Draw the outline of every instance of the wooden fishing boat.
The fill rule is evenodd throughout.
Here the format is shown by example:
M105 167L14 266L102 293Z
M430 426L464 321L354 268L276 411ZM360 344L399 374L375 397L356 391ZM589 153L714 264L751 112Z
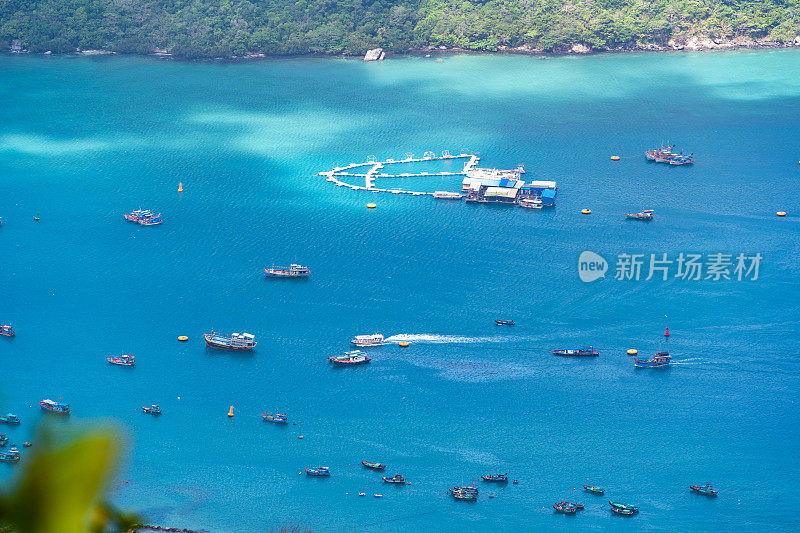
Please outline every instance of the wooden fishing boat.
M17 448L12 446L9 451L4 453L0 453L0 462L11 463L18 463L21 458L20 454Z
M20 420L18 416L14 414L9 413L0 417L0 423L3 423L11 425L16 425L20 424Z
M634 513L638 512L638 506L634 506L618 503L620 502L615 502L609 501L610 506L611 505L612 509L620 509L624 510L631 511Z
M54 401L49 399L45 399L40 402L40 406L42 410L53 413L63 415L70 415L70 405L65 403L59 402Z
M372 359L358 349L353 351L345 352L345 354L341 356L332 356L328 358L329 362L339 366L366 364L370 362Z
M382 477L382 480L386 483L401 484L405 484L406 482L405 477L399 474L397 474L392 477L385 477L387 476Z
M374 463L366 461L362 461L362 465L367 468L380 471L384 470L386 467L386 465L379 463Z
M654 216L654 210L644 210L638 213L626 213L626 218L629 219L648 221L652 220Z
M652 359L646 360L634 359L635 367L640 368L645 368L664 367L669 365L671 361L671 357L668 351L659 351Z
M0 336L13 337L16 335L14 328L11 325L7 324L4 324L0 325Z
M263 421L266 422L281 424L285 424L288 423L288 417L286 414L278 413L263 413L262 416Z
M694 492L705 495L711 497L717 497L718 491L713 488L708 482L705 486L693 485L690 486L690 489Z
M272 278L295 279L307 278L311 273L309 268L298 264L293 263L288 267L275 267L273 264L271 268L264 268L265 278Z
M578 509L577 507L568 502L559 502L555 504L554 503L553 507L557 512L565 514L575 514Z
M636 515L638 511L633 510L624 508L611 507L611 511L617 514L625 516L631 516Z
M498 325L503 325L512 326L516 323L512 320L499 319L495 319L495 323Z
M454 489L449 489L454 499L461 501L477 501L478 496L477 492L466 491L461 488Z
M135 366L135 357L129 354L125 354L118 357L106 357L107 361L111 364L121 366Z
M213 332L204 334L204 338L207 346L214 349L229 351L248 351L253 349L257 344L254 335L247 333L233 333L229 336L218 333Z
M585 490L585 491L590 492L594 494L597 494L601 495L605 493L605 489L586 485L582 485Z
M145 414L158 415L162 414L162 412L159 406L154 404L150 406L144 406L143 405L142 410Z
M319 467L317 468L305 468L306 475L314 477L329 477L330 475L329 467Z
M8 442L8 437L4 434L0 434L0 447L1 447L5 446Z
M507 474L494 474L490 475L486 475L482 476L482 480L488 482L508 483L508 478Z
M566 356L598 356L599 352L591 346L587 348L561 349L553 350L553 354L557 355Z

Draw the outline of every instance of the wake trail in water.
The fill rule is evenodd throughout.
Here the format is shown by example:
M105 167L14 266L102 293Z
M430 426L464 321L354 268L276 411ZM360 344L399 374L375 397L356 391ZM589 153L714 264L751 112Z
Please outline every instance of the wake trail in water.
M386 342L398 342L402 341L433 344L459 344L482 343L496 343L520 340L515 337L491 336L484 336L476 337L452 335L430 334L423 333L421 334L401 334L393 335L385 339Z

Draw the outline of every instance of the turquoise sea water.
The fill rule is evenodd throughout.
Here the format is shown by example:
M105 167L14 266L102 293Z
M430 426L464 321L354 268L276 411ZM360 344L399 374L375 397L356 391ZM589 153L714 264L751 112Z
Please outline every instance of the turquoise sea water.
M31 438L43 397L63 397L74 409L68 425L111 419L126 437L126 455L112 487L115 504L142 512L150 522L207 530L251 532L298 522L319 531L455 531L601 529L797 531L795 482L800 476L800 349L800 224L800 52L786 51L614 55L553 58L467 56L395 59L375 64L336 59L290 59L239 64L175 63L136 58L0 57L0 322L14 323L19 336L0 340L0 407L23 417L19 428L3 428L17 444ZM444 150L481 152L483 166L509 168L524 163L528 178L556 179L559 190L555 211L537 211L368 193L335 187L315 173L351 162ZM764 258L757 281L614 280L581 283L577 274L578 254L591 249L614 263L618 253L761 253ZM374 347L370 366L332 369L325 358L345 351L352 336L376 331L412 340L410 348ZM212 329L256 333L260 344L251 356L206 351L201 334ZM451 500L446 489L492 472L507 472L519 485L483 486L476 505ZM644 162L642 151L665 142L696 153L695 166L678 168ZM263 267L294 260L310 266L313 278L299 282L265 281ZM668 346L677 364L666 370L634 370L628 347L647 354ZM125 223L120 214L140 206L164 212L164 226L141 228ZM360 460L381 461L413 483L402 487L385 486ZM587 344L600 348L601 356L590 360L557 358L549 350ZM582 501L587 509L572 518L554 514L551 505L564 499ZM109 366L104 356L131 351L138 359L134 370ZM633 519L610 514L607 499L641 505ZM284 410L295 425L280 427L261 423L264 410ZM711 481L721 492L715 501L689 492L687 485ZM331 479L308 479L297 472L318 464L331 467ZM653 223L627 222L623 212L655 208ZM417 181L424 190L459 187L459 178ZM606 499L582 493L585 482L607 488ZM138 408L159 403L165 414L154 420ZM493 325L500 316L518 321L513 329ZM0 476L7 481L17 468L0 465Z

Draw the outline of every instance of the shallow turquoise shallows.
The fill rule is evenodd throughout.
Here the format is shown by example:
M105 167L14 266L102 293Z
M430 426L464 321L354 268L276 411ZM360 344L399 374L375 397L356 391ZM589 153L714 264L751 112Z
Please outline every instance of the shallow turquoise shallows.
M800 469L800 261L800 51L607 55L587 57L443 56L443 60L396 57L378 64L342 59L286 59L237 64L163 62L144 58L0 57L0 321L15 325L17 338L0 337L0 410L20 414L21 427L0 427L16 445L32 438L44 397L69 401L74 412L67 426L110 420L123 434L127 452L110 488L116 505L141 512L152 523L213 531L256 532L298 523L318 531L539 531L544 530L797 531ZM525 179L552 179L558 182L557 208L538 211L351 190L328 183L316 173L352 162L432 152L480 152L482 167L526 167ZM665 254L673 261L682 253L763 254L757 279L704 280L662 279L614 280L618 253ZM370 365L333 369L326 357L343 353L354 335L378 332L412 345L370 348ZM249 356L206 350L201 334L212 330L256 334L258 348ZM645 161L644 150L669 143L696 155L693 167L673 167ZM428 190L459 190L460 177L383 180L376 184ZM610 263L605 278L586 284L578 276L578 256L589 249ZM306 281L266 280L264 266L307 264L313 273ZM675 363L668 369L634 369L630 348L644 357L668 348ZM121 214L140 207L163 212L163 226L141 227L124 222ZM454 501L446 489L476 481L481 487L478 503ZM360 461L385 462L385 475L403 474L411 485L390 486ZM600 350L597 358L558 358L551 350L587 346ZM586 504L575 517L555 514L551 505L564 499ZM608 499L641 506L635 517L613 515ZM479 481L480 475L500 472L520 482L501 487ZM688 485L710 482L720 490L716 500L689 492ZM104 357L131 352L136 368L112 367ZM304 467L330 466L330 479L297 475ZM288 413L285 427L261 422L264 411ZM651 223L625 220L624 213L655 209ZM603 486L605 498L583 493L583 484ZM0 476L7 482L26 460L20 466L0 465ZM140 407L159 403L162 417L144 415ZM514 327L495 326L496 317L516 320ZM445 161L430 168L457 169L462 163Z

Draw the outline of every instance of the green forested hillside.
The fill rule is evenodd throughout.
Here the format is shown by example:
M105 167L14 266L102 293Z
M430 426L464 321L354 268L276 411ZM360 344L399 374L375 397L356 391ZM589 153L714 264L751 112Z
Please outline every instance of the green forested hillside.
M526 46L534 50L561 51L579 43L596 50L667 44L671 39L679 44L694 36L721 41L740 39L791 42L800 34L800 0L405 0L0 0L0 45L5 49L17 38L30 52L72 53L76 48L109 50L132 53L151 53L157 48L166 49L179 57L232 57L250 53L281 54L362 54L366 49L379 46L397 52L439 45L475 50L494 50Z

